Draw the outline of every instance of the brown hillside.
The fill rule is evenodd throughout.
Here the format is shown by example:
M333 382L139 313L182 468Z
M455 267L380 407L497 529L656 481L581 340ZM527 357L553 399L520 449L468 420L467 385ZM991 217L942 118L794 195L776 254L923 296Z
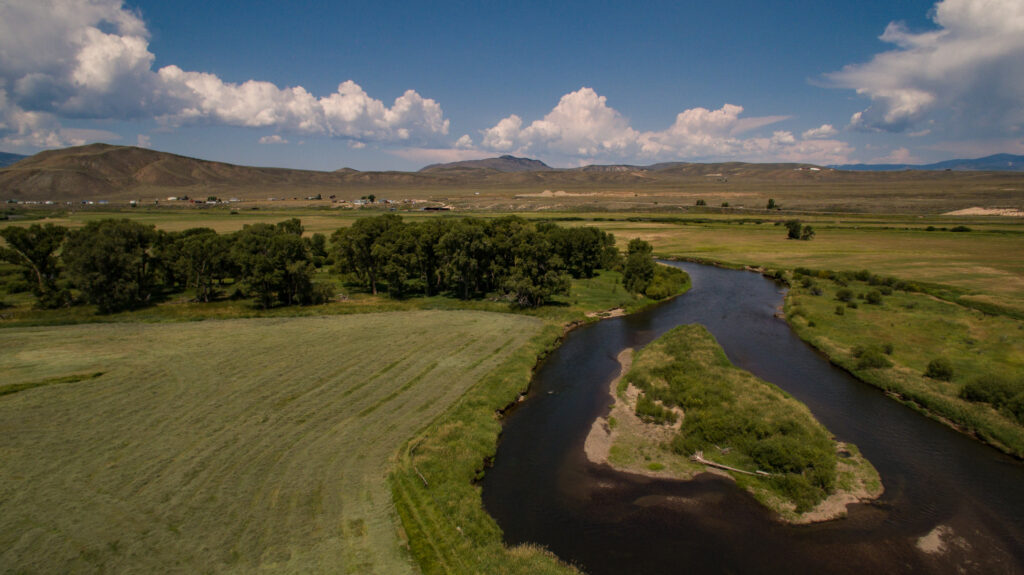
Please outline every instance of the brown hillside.
M422 177L406 173L365 173L352 170L340 170L334 173L292 169L248 167L208 161L134 147L93 144L86 146L42 152L6 169L0 170L0 197L5 199L69 201L107 199L157 198L168 195L275 195L322 193L345 193L351 188L386 185L406 186L417 183Z
M734 162L713 164L669 163L646 166L590 166L579 169L539 169L503 172L484 164L448 164L417 172L363 172L346 168L331 172L238 166L133 147L95 144L40 153L0 170L0 200L75 202L85 200L150 200L176 196L238 198L245 200L288 199L312 196L352 200L371 193L380 198L400 199L407 198L432 199L459 207L487 209L674 209L691 207L700 199L712 208L728 202L732 208L762 210L768 198L774 198L786 208L837 211L873 211L883 205L895 212L943 212L976 206L1020 208L1024 197L1024 172L895 171L891 172L844 171L801 164L757 164ZM504 162L536 167L531 159L498 159Z

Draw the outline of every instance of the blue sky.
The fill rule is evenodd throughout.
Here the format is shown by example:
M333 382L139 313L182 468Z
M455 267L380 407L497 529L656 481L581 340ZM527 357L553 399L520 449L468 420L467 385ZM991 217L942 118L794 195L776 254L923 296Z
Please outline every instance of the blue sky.
M925 162L1001 152L1024 153L1024 3L1019 0L865 1L856 3L719 1L711 3L675 2L269 2L66 0L0 0L0 150L21 153L95 141L133 145L232 163L316 169L416 169L428 163L511 154L535 157L556 166L673 161Z

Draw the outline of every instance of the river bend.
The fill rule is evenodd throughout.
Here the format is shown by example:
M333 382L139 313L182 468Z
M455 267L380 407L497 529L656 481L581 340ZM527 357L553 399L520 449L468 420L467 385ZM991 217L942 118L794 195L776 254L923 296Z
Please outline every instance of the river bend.
M537 370L528 398L507 416L495 461L482 482L484 505L503 529L507 544L539 543L589 573L780 573L947 572L1024 573L1024 465L917 413L835 367L796 336L776 314L784 300L780 286L758 274L689 263L671 263L690 273L694 287L686 294L638 314L606 320L574 330ZM729 481L707 473L685 483L626 474L586 461L582 445L594 419L608 409L607 385L618 372L617 354L627 347L640 348L674 326L688 323L703 323L717 339L733 363L786 390L804 403L839 440L855 443L878 470L887 492L876 503L852 506L846 519L808 526L786 526Z

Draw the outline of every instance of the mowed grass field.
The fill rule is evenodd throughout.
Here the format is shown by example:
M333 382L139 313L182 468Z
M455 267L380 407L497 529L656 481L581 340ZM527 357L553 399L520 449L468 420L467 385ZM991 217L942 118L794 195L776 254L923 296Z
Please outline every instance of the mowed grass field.
M42 385L0 396L0 572L170 572L404 573L416 571L404 546L385 476L396 450L542 329L542 321L528 317L470 311L414 311L329 317L253 319L151 324L101 324L0 330L0 390L19 384Z

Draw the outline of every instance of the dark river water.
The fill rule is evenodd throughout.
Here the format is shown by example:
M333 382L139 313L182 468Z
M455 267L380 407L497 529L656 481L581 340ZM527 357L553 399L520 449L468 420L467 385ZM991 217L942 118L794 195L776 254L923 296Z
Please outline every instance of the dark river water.
M537 370L528 398L508 414L494 464L482 481L484 505L503 529L507 544L538 543L589 573L920 573L1024 573L1024 465L919 414L838 369L794 335L783 320L774 317L784 298L780 286L755 273L682 263L694 282L691 292L639 314L602 321L574 330ZM702 323L716 337L733 363L788 391L804 403L839 440L855 443L880 472L886 492L877 502L851 506L848 518L807 526L785 525L727 479L705 473L686 483L625 474L587 461L582 447L592 422L609 407L608 385L618 372L617 354L627 347L640 348L676 325ZM943 545L924 551L918 541L929 534Z

